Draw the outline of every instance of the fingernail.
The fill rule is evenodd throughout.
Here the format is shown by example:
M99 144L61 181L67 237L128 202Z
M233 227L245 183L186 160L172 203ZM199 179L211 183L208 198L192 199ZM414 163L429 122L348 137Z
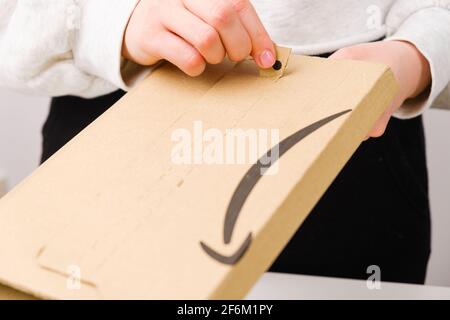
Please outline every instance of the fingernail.
M263 52L262 52L260 56L260 61L262 65L263 68L270 68L275 64L276 60L272 52L267 50Z

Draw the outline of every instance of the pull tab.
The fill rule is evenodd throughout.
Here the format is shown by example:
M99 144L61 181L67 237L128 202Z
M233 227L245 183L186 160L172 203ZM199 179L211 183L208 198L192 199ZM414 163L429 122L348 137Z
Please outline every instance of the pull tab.
M263 77L268 78L272 78L276 80L280 79L283 75L288 63L292 50L293 49L277 46L276 45L276 50L277 58L276 62L272 68L266 69L260 69L260 76Z

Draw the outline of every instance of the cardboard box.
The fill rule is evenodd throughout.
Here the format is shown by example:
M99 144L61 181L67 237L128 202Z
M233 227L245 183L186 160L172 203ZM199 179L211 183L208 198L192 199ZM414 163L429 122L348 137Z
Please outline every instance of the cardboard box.
M18 291L6 286L0 285L0 300L36 300L36 298L31 295Z
M0 201L0 282L40 298L67 299L217 299L242 298L275 259L394 97L398 87L391 72L386 66L354 61L337 61L293 55L282 77L276 71L274 77L260 77L253 61L210 66L202 77L191 79L169 64L162 66ZM173 139L185 134L199 130L208 131L202 142L220 140L220 135L240 129L241 134L264 131L278 133L280 141L258 151L259 162L236 164L207 164L218 159L209 145L192 147L191 163L181 163ZM272 158L278 151L279 158Z

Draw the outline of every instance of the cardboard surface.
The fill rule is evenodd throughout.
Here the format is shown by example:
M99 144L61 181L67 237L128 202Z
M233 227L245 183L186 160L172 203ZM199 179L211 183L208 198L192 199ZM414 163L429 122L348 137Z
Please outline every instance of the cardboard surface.
M162 66L0 201L0 282L41 298L72 299L168 299L242 298L275 259L395 95L397 88L393 75L385 66L360 62L336 61L292 55L283 76L277 80L261 77L253 62L247 61L236 65L229 63L211 67L199 78L191 79L170 65ZM174 164L172 157L174 143L171 136L175 130L184 128L192 131L195 121L201 121L204 129L215 128L224 132L229 128L268 128L280 131L280 159L276 162L278 174L260 176L255 173L259 163L234 165Z
M36 300L36 298L31 295L18 291L6 286L0 285L0 300Z

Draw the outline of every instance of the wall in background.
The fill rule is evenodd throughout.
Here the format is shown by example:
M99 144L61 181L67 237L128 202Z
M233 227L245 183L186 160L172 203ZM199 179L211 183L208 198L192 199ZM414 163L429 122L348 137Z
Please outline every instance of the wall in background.
M41 142L40 131L48 111L48 98L30 97L0 89L0 181L2 176L6 179L9 190L35 169L39 162ZM431 285L444 286L450 286L450 252L448 248L450 243L450 191L450 112L433 110L427 113L425 122L427 133L431 196L431 202L433 214L433 250L429 268L427 283Z
M433 229L432 240L432 254L428 272L427 283L444 286L450 286L450 213L450 111L435 110L431 110L426 113L425 122L428 150L428 162L430 181L430 196L432 215L432 225Z
M39 163L41 144L41 127L47 115L49 100L48 98L37 97L22 95L18 93L2 89L0 89L0 180L5 180L8 189L14 186L35 169Z

